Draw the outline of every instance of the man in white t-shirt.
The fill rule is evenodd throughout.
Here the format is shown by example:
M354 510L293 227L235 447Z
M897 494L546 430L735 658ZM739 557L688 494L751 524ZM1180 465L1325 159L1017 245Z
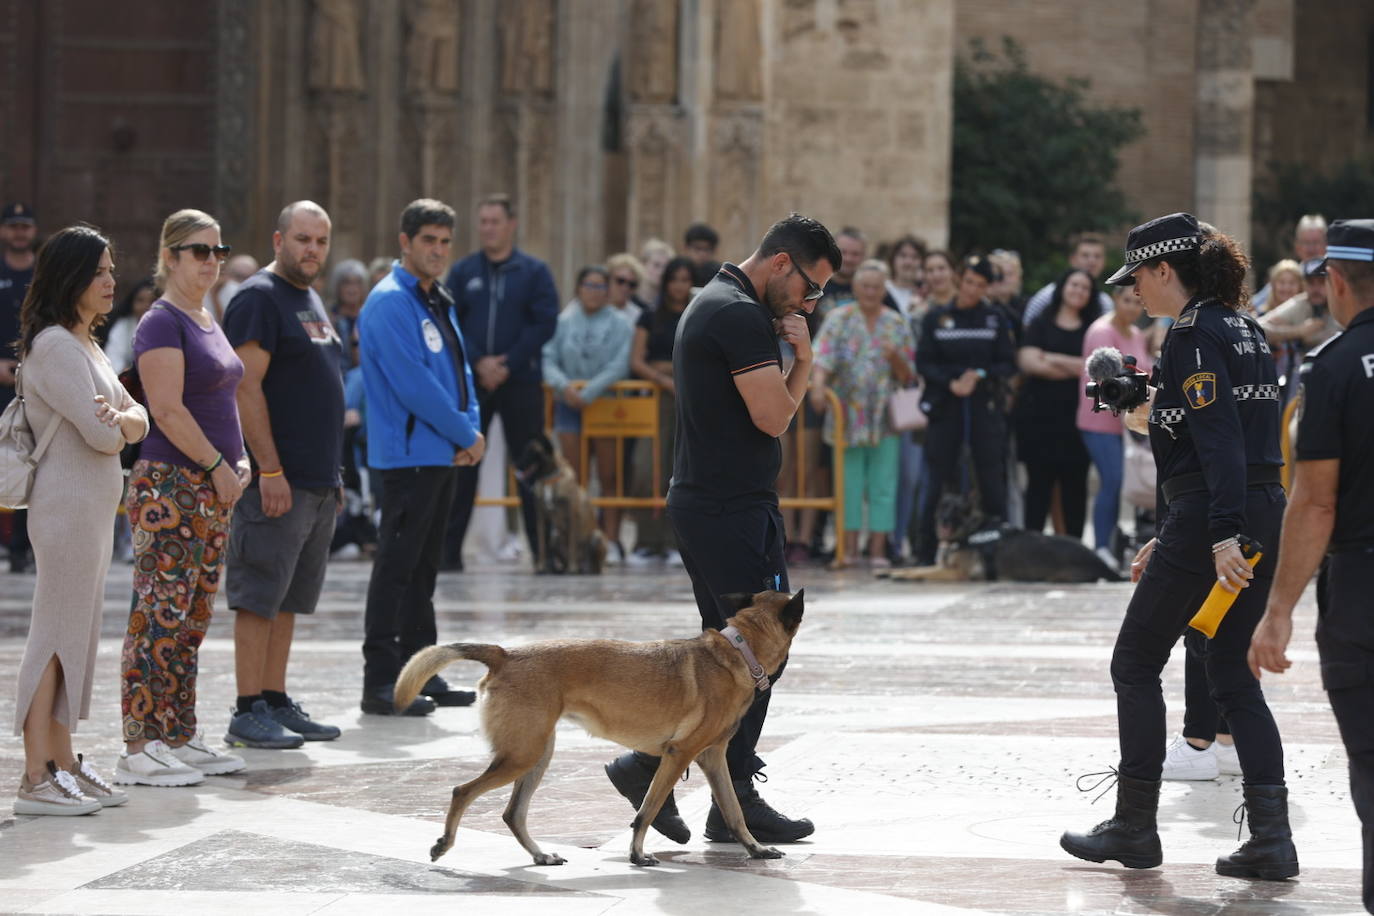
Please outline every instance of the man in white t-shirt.
M1075 238L1072 251L1069 258L1069 263L1072 268L1085 271L1097 282L1105 266L1105 243L1101 236L1091 233L1082 233ZM1039 290L1028 300L1023 315L1023 326L1027 327L1050 304L1055 284L1051 282ZM1111 298L1106 292L1098 292L1101 314L1108 314L1115 308Z

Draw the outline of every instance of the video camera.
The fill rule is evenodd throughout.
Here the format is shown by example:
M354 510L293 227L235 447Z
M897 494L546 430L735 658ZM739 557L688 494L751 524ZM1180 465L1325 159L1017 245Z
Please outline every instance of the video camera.
M1097 412L1109 408L1114 416L1144 404L1148 398L1148 374L1137 368L1136 357L1129 355L1123 356L1118 349L1110 347L1099 347L1090 354L1085 366L1090 379L1085 388L1085 394L1094 401L1092 411Z

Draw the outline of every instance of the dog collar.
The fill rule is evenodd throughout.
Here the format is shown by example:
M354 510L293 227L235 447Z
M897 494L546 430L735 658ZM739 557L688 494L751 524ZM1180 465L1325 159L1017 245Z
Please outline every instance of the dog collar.
M719 632L735 648L740 652L744 659L751 675L754 679L757 690L763 691L769 689L770 683L768 676L752 651L742 633L732 626L728 626Z

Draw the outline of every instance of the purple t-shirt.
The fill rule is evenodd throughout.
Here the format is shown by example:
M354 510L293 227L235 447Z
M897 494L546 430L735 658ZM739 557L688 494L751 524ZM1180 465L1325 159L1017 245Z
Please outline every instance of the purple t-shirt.
M243 364L216 322L207 331L173 304L160 300L141 319L135 332L133 348L136 360L148 350L168 347L182 350L185 362L182 402L215 448L223 454L225 463L234 465L243 456L243 442L235 396L238 383L243 375ZM153 422L141 449L139 458L197 469L202 465L177 449Z

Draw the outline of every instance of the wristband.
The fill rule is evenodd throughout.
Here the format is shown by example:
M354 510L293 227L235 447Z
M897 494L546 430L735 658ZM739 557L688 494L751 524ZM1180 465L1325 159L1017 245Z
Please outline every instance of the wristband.
M1240 545L1236 537L1233 536L1218 542L1212 545L1212 553L1215 555L1229 548L1234 547L1239 549Z
M259 478L276 478L284 476L284 468L280 468L275 471L267 472L269 471L259 471Z
M217 452L214 460L207 466L203 466L203 470L206 474L211 473L223 463L223 457L222 452Z

